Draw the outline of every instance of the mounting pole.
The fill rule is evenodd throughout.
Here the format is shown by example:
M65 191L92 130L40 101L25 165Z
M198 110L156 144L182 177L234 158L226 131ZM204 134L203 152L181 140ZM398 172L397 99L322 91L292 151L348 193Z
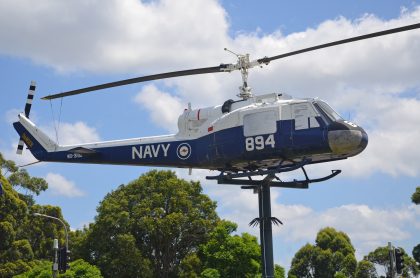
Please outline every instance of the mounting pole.
M262 257L262 277L274 277L274 269L273 250L272 227L271 209L270 188L270 183L274 176L272 175L268 175L257 189L258 193L260 228L261 253Z
M330 179L341 173L341 170L333 170L331 174L322 178L314 179L309 179L303 166L311 161L304 159L299 163L289 166L279 167L272 169L261 169L254 171L230 173L221 172L218 176L207 176L206 179L211 180L217 180L217 184L224 184L241 185L241 189L253 189L254 193L258 193L259 217L252 220L249 225L254 226L260 225L261 258L262 274L262 278L274 278L274 272L273 248L272 229L272 223L278 225L283 223L278 219L271 216L271 210L270 187L304 189L308 188L309 183L315 183L325 181ZM303 170L306 180L283 181L276 177L276 174L293 171L300 168ZM252 176L265 176L264 180L252 180ZM248 180L241 178L248 177ZM277 179L277 181L272 180Z

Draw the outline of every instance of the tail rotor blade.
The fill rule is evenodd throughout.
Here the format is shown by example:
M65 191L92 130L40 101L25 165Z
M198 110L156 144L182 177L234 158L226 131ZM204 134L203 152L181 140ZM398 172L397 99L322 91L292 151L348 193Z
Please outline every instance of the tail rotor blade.
M31 81L28 92L27 99L25 106L25 115L28 119L29 117L31 108L34 97L36 87L36 83L35 81ZM23 151L24 146L24 142L22 138L23 137L20 137L16 152L17 154L21 155Z
M36 87L36 83L35 81L31 81L30 87L29 87L27 99L25 107L25 115L28 119L29 117L29 116L32 104L34 97Z
M24 142L20 136L20 139L17 147L16 154L17 154L21 155L23 151L24 146Z

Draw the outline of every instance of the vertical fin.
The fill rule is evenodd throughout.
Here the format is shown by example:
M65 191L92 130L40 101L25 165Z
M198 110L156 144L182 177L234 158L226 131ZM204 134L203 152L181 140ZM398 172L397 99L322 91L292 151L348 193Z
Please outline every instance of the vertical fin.
M36 87L36 83L35 81L31 81L28 92L27 99L25 107L25 115L28 119L29 117L31 108L34 97ZM24 146L24 141L20 138L17 149L16 153L20 155L22 154Z

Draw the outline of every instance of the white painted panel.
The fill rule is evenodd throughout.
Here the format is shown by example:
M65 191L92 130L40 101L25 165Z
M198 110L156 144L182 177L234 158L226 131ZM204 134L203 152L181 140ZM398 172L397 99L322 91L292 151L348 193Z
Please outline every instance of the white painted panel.
M309 106L307 103L301 103L297 104L293 104L292 107L292 113L293 117L295 120L295 130L308 129L309 127L309 121L308 119L310 115Z
M259 112L248 114L243 117L244 127L244 136L248 137L249 136L253 136L263 134L268 134L276 132L276 124L278 112L277 110L271 110L269 111Z

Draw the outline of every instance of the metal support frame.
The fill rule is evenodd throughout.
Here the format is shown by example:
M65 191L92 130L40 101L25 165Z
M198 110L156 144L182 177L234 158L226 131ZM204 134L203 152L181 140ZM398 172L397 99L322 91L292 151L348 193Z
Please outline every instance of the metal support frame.
M212 180L217 180L218 184L227 184L242 185L241 189L252 189L258 193L259 217L254 219L250 222L250 226L260 225L261 258L262 268L262 278L274 277L273 241L272 236L272 223L277 224L284 224L278 219L271 216L271 210L270 187L277 187L303 189L308 188L310 183L321 182L332 178L341 173L341 170L332 170L331 174L322 178L314 179L309 178L303 166L307 164L310 160L304 160L299 163L285 167L281 167L281 162L277 168L252 171L248 171L241 173L228 173L222 172L216 176L208 176L207 179ZM305 176L305 180L285 182L279 179L276 175L282 172L286 172L295 170L301 168ZM252 176L257 176L265 175L264 179L260 180L252 180ZM247 176L248 180L240 179Z
M260 233L262 265L262 277L274 277L274 267L273 250L272 227L271 210L270 187L270 183L274 177L273 175L268 175L261 184L258 188L259 215L260 225Z

